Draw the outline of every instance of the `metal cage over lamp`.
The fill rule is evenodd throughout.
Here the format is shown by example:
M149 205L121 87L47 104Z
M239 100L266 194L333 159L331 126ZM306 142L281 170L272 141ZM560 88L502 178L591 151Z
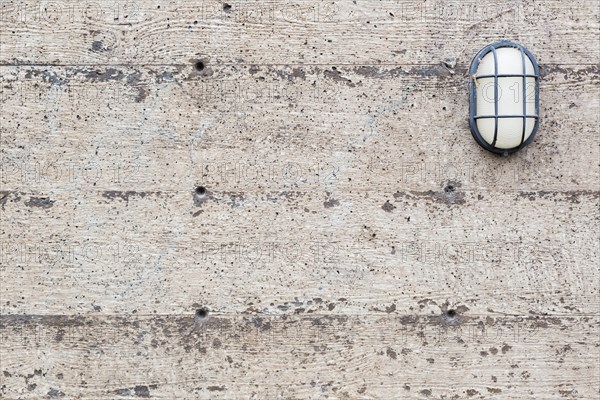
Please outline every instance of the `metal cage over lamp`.
M484 47L474 58L469 69L470 83L470 126L474 139L486 150L499 154L507 155L527 146L533 139L539 126L539 66L534 56L524 46L508 41L501 41Z

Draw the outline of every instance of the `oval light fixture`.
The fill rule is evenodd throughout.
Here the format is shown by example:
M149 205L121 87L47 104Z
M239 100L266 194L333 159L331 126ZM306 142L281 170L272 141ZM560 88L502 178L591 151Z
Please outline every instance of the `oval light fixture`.
M484 149L498 154L507 155L525 147L533 140L539 125L539 66L534 56L524 46L508 41L501 41L484 47L474 58L469 69L470 83L470 127L474 138Z

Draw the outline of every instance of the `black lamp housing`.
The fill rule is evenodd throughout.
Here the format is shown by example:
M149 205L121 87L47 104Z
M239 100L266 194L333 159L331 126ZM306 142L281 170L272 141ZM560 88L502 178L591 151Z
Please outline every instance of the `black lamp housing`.
M472 61L469 69L470 83L470 93L469 98L470 114L469 123L472 134L477 143L487 150L497 154L506 155L516 152L529 144L534 138L539 125L539 83L540 79L539 66L534 56L524 47L518 44L508 41L500 41L489 45L480 50ZM522 77L523 87L522 93L523 99L523 115L498 115L498 79L503 77ZM495 147L498 131L498 118L523 118L523 132L521 142L517 147L507 149ZM494 78L494 95L495 115L477 115L477 106L476 79L482 78ZM496 49L510 47L520 50L522 59L523 69L522 74L498 74L498 58L496 54ZM491 144L484 140L478 128L476 121L481 118L495 118L495 126L494 139ZM526 109L527 105L526 78L535 78L535 115L526 115ZM494 56L494 74L477 76L477 72L481 61L491 51ZM526 127L526 122L527 118L535 118L535 123L532 132L526 140L524 140ZM534 74L526 74L527 67L526 66L525 57L528 57L533 66Z

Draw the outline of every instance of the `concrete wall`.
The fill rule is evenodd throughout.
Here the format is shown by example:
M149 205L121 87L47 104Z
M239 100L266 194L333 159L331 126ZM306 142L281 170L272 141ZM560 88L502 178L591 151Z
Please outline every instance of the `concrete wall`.
M599 142L599 4L596 0L467 2L386 0L269 2L167 1L3 1L0 39L1 137L0 397L8 399L138 399L589 399L599 395ZM541 68L541 126L533 144L508 158L486 153L472 138L468 126L468 65L483 46L504 38L523 44L537 57Z

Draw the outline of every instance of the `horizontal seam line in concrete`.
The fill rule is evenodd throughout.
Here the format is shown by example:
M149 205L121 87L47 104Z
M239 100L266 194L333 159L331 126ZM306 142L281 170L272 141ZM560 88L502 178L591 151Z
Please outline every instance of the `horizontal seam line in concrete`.
M78 314L4 314L0 315L0 319L39 318L54 318L58 317L79 318L87 318L92 319L96 318L117 317L185 317L196 318L194 310L187 313L173 314L154 314L124 313L100 313ZM350 314L324 314L310 313L294 314L295 317L299 317L312 318L317 317L334 318L357 317L380 316L387 316L395 318L400 317L414 317L435 319L445 315L443 312L436 314L415 314L389 313L382 311L378 313ZM464 317L485 317L493 315L495 316L534 319L543 319L559 317L585 318L588 317L600 317L600 313L584 313L573 314L569 313L561 314L509 314L497 312L492 312L485 314L478 314L464 313L458 314L457 318ZM263 317L290 317L290 313L260 313L250 314L241 312L219 313L212 312L206 319L218 317L224 318L241 316L248 317L258 316Z
M371 66L375 67L380 66L439 66L444 63L441 61L437 63L376 63L337 63L333 62L329 63L275 63L271 64L247 63L221 63L211 64L212 67L221 66L297 66ZM0 67L33 67L37 66L68 67L113 67L117 66L134 67L153 67L160 66L169 67L192 66L192 63L180 64L148 64L144 63L140 64L128 63L114 63L106 64L102 63L94 64L63 64L41 63L0 63ZM598 66L600 60L595 63L578 63L574 64L556 63L544 63L540 64L541 69L545 66ZM458 64L452 70L462 65L465 69L467 65Z
M121 194L128 194L132 196L141 194L146 195L152 195L166 193L193 193L194 189L170 189L162 190L158 189L150 191L146 190L117 189L111 188L102 189L91 191L83 189L72 188L51 188L46 191L33 192L23 191L15 189L10 190L4 189L0 189L0 193L5 194L36 195L58 192L78 192L83 191L93 194L102 194L106 192L118 197ZM498 190L482 188L461 189L456 192L472 192L477 193L481 192L504 193L548 194L559 194L596 196L600 194L600 190L594 190L578 189L563 191L548 189L498 189ZM312 190L303 190L289 189L258 191L249 190L245 191L241 190L225 190L211 192L214 194L254 194L301 193L312 193ZM360 193L377 191L384 195L398 193L414 194L418 195L424 192L438 193L439 192L445 192L444 189L432 190L433 189L425 190L409 189L390 191L386 191L378 190L378 186L372 189L366 190L355 190L354 193ZM321 186L318 184L307 184L307 186ZM247 183L252 185L252 182Z

